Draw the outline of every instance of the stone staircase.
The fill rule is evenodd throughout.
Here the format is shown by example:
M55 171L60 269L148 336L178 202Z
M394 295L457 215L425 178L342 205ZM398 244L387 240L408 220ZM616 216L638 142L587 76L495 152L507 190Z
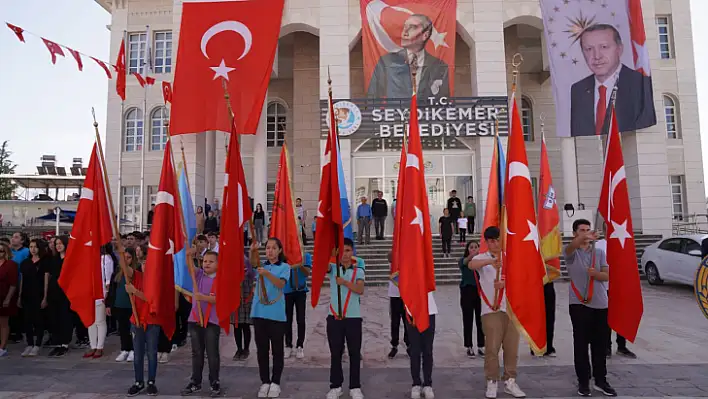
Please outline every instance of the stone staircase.
M357 255L366 261L366 282L367 286L388 284L389 272L389 266L387 260L387 255L392 245L391 237L380 241L374 240L368 245L356 246ZM439 237L433 240L433 253L435 264L436 283L445 285L458 284L460 279L459 260L463 255L465 247L454 241L452 245L452 258L443 258ZM638 265L645 247L661 239L661 235L650 235L636 234L635 239ZM567 279L567 273L565 265L565 260L561 257L561 265L562 279ZM313 250L312 240L308 240L310 245L305 246L305 250L309 252ZM468 240L480 240L480 235L472 235ZM564 237L563 241L564 245L569 242L570 237ZM264 249L261 247L261 258L264 259ZM640 268L640 274L643 278L644 272Z

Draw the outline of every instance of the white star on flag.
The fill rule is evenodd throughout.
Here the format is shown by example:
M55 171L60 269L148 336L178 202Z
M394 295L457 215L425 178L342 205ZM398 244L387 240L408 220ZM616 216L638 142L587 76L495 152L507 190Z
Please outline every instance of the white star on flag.
M649 63L649 56L648 51L646 47L646 43L642 45L634 41L632 43L637 54L637 59L635 62L635 70L642 69L646 75L646 76L650 76L651 74Z
M217 79L218 77L222 77L226 79L227 81L229 80L228 73L236 69L232 68L225 65L225 63L224 59L222 59L220 65L216 67L210 67L215 73L213 80Z
M527 220L527 221L529 228L529 234L525 237L523 241L533 241L537 251L539 248L539 236L537 226L529 220Z
M317 217L319 218L323 218L324 216L321 210L322 201L321 200L318 202L317 213Z
M622 248L624 248L625 240L633 237L627 230L627 219L622 224L618 224L613 219L611 222L613 226L613 231L610 236L610 238L614 238L618 239Z
M174 242L172 239L169 239L169 248L166 252L165 254L168 255L174 255L175 252L174 251L175 247Z
M416 216L410 224L413 225L419 225L420 231L422 236L424 233L424 225L423 216L422 212L418 207L414 206L416 212Z
M436 50L441 46L449 48L449 45L445 42L445 38L447 34L447 32L437 32L435 29L432 33L431 38L430 38L433 43Z

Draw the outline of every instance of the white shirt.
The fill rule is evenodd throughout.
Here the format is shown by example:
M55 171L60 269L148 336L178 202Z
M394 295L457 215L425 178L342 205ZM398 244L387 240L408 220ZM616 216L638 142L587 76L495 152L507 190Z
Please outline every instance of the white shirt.
M416 88L420 87L420 82L423 70L422 70L424 65L425 59L425 50L423 49L417 53L413 53L407 50L407 57L409 62L412 61L413 54L417 57L416 80Z
M458 228L463 229L467 229L468 223L468 219L465 217L460 217L462 218L458 218L457 222L458 224Z
M595 77L594 103L595 113L595 120L597 120L597 104L599 100L600 96L600 86L606 86L605 110L609 105L610 101L611 93L619 77L619 74L623 64L620 63L617 70L611 75L607 78L605 82L599 82Z
M428 295L428 303L429 315L435 315L438 313L438 309L436 303L434 299L433 292L429 292Z
M219 251L219 246L218 241L215 245L215 247L210 250L213 252L214 252L218 253Z
M113 260L110 255L102 255L101 258L102 283L103 287L104 298L106 297L108 292L108 288L111 282L111 277L113 274L114 268L115 266ZM104 301L100 299L96 300L96 304L100 304Z
M400 298L400 292L398 287L391 281L389 281L388 286L388 296L392 298L394 297L396 298Z
M492 306L493 304L495 293L494 283L496 279L496 269L490 264L478 269L480 288L484 293ZM493 258L490 252L487 252L476 255L473 259L478 260L488 260ZM495 312L482 300L481 303L481 314L483 315ZM506 293L505 290L501 299L499 311L506 312Z

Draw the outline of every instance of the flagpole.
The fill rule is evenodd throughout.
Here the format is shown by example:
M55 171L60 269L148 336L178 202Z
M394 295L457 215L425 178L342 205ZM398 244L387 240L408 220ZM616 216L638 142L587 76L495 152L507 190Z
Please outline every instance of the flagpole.
M95 137L98 149L99 157L101 164L101 168L109 204L109 211L113 233L119 253L119 264L122 272L126 280L126 284L129 284L131 279L127 273L128 267L124 258L125 249L120 238L120 235L118 227L119 219L117 222L114 208L113 207L113 200L107 172L105 164L105 160L97 122L95 115L95 111L92 107L93 123L95 131ZM134 296L130 293L129 298L134 318L138 327L141 327L140 321L135 304Z
M333 104L332 81L328 65L328 98L330 106L328 107L330 112L333 112ZM341 285L337 284L338 314L340 319L344 318L342 307L342 302ZM340 254L338 244L335 250L336 254L335 258L336 262L336 276L338 280L341 276L340 268L341 258L341 252ZM331 128L336 138L338 139L338 128L334 115L330 115L330 120ZM338 159L334 160L336 165L332 167L331 153L332 155L332 149L330 149L330 171L336 166L336 171L330 173L338 173ZM340 243L339 242L339 229L335 229L335 243ZM338 140L334 144L338 145L336 149L339 158ZM341 203L341 199L337 199L340 203Z
M125 101L121 98L121 112L120 121L121 127L120 129L121 133L120 148L118 152L118 188L119 192L117 204L117 209L120 210L122 205L122 166L123 156L122 156L124 147L123 138L127 136L125 136ZM124 30L122 44L121 43L123 53L125 54L126 41L125 41L127 34L126 30ZM126 74L127 70L116 70L116 75L121 73ZM115 222L118 223L119 231L120 233L120 218ZM120 236L115 237L119 238Z
M502 197L503 190L502 186L503 182L499 181L499 177L502 172L499 167L500 165L501 154L497 154L497 184L499 192L499 196L501 197L499 213L500 220L499 221L500 227L505 226L504 222L503 201L503 195ZM499 123L496 119L495 128L495 139L494 143L495 147L494 152L499 148ZM491 305L496 308L499 297L500 290L495 288L495 292L494 299ZM501 277L501 268L496 270L495 281L499 281ZM512 91L515 91L516 69L513 76ZM504 248L506 234L502 234L502 251ZM500 260L503 260L503 252ZM497 308L492 310L498 310Z
M140 220L139 224L141 232L143 227L143 221L144 209L146 204L144 200L145 195L145 152L146 142L149 142L149 137L145 136L151 136L150 116L147 107L147 97L149 84L145 84L144 89L143 110L144 114L143 117L144 121L143 128L143 136L141 152L140 181L140 199L141 203L139 215ZM145 55L143 69L143 76L147 79L150 66L150 59L151 55L150 44L150 36L151 34L149 25L146 25L146 42Z

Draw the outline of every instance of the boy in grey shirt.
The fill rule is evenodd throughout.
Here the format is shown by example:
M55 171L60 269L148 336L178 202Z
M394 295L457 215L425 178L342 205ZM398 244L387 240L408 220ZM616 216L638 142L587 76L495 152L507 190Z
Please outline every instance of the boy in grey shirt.
M617 396L616 392L606 380L607 371L606 364L607 336L609 332L609 327L607 323L608 301L607 292L600 282L608 281L609 277L605 253L596 247L593 252L592 242L598 239L597 234L592 230L589 220L579 219L573 222L573 231L574 239L565 247L564 252L568 273L571 280L571 286L569 292L569 311L573 328L574 352L574 363L579 386L578 391L579 396L591 396L589 383L591 371L594 379L594 389L601 392L606 396ZM592 369L588 353L588 345L592 356Z

